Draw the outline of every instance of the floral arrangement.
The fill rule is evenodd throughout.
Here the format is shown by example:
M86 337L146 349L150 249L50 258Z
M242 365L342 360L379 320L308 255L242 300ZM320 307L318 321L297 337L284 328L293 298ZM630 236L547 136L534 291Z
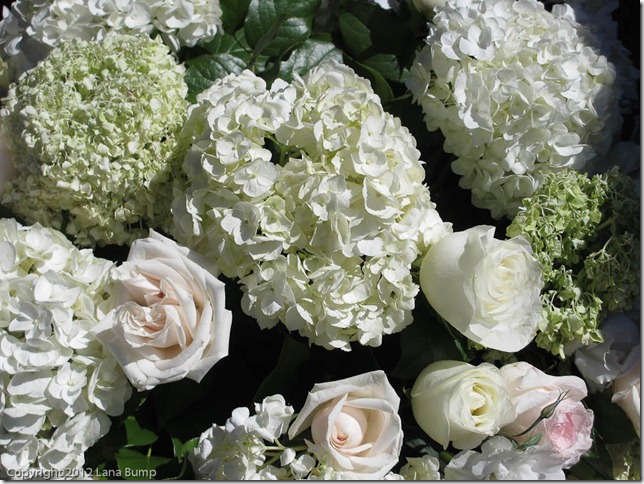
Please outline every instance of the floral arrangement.
M639 35L628 28L637 9L617 2L526 0L14 0L0 19L0 304L0 479L248 480L597 480L640 479L640 152L636 49Z

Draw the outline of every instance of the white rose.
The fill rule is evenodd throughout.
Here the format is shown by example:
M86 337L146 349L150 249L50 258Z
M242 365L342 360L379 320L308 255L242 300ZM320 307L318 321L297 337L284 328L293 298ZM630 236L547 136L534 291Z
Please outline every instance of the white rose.
M310 427L313 443L307 441L308 448L319 460L328 459L328 464L336 471L340 471L344 479L381 479L398 461L403 439L400 416L398 416L399 398L382 371L374 371L342 380L316 384L309 393L303 408L289 430L288 435L291 440L302 431Z
M515 352L526 346L534 338L538 324L542 319L540 294L543 284L542 270L538 261L533 257L530 245L522 236L506 240L498 240L493 237L494 226L476 226L465 231L448 234L431 247L423 260L420 273L421 288L433 308L450 324L469 339L490 348L508 352Z
M233 313L225 308L225 285L204 267L208 265L198 254L151 230L149 238L136 240L132 245L127 261L114 272L118 290L115 307L106 315L95 329L98 339L109 348L134 386L140 390L150 389L159 384L175 381L186 377L199 382L215 363L227 355Z
M641 352L639 344L632 353L637 355L637 361L633 362L631 369L613 381L613 392L612 401L623 409L631 421L638 436L640 436L641 388Z
M515 436L524 432L539 418L545 408L559 400L565 393L565 398L559 402L550 417L543 420L535 427L533 432L515 437L518 442L522 443L532 435L541 434L539 446L549 445L560 455L564 462L564 468L568 468L579 461L580 457L592 447L592 438L593 412L585 408L581 401L588 393L583 379L572 375L552 376L545 373L526 362L517 362L503 366L500 370L512 401L516 409L517 416L515 420L501 430L504 434Z
M434 440L446 448L450 441L457 449L470 449L476 447L488 436L495 435L503 425L513 421L515 416L514 408L508 396L500 371L493 365L486 363L475 366L464 362L447 360L432 363L421 372L413 386L411 396L413 414L420 427Z

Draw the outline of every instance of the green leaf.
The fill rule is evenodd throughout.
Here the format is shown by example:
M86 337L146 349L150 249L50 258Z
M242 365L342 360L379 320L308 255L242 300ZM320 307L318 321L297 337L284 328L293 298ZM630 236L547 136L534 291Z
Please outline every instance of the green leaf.
M278 361L275 367L258 388L253 400L257 403L267 396L278 393L282 394L287 393L286 390L295 384L298 380L298 370L301 364L310 359L310 354L308 346L304 343L296 340L290 336L286 334Z
M226 32L235 32L240 25L242 24L248 10L250 0L220 0L220 4L222 11L222 19L223 27Z
M529 447L532 446L538 445L541 440L542 436L542 434L540 433L536 433L538 434L533 435L526 440L520 447L524 449Z
M292 52L287 60L282 62L279 69L279 77L288 82L292 80L295 73L302 76L315 67L325 62L333 59L342 62L342 52L331 42L329 38L326 37L322 38L309 38Z
M131 415L125 420L126 438L127 440L126 447L141 446L151 444L158 440L158 436L153 432L147 429L142 428L136 420L135 416Z
M360 19L350 12L344 12L340 15L338 23L343 40L347 47L348 52L353 56L359 57L365 53L372 46L371 33L369 29Z
M181 463L186 455L193 449L197 447L199 443L199 437L196 437L185 442L183 442L179 439L174 437L170 440L172 440L173 447L173 451L174 455L178 460Z
M250 56L242 36L237 38L229 34L219 34L212 40L203 46L212 54L206 54L187 60L185 79L189 89L188 98L189 102L194 102L198 94L210 87L215 80L222 78L231 73L239 74L244 70L250 60Z
M602 441L606 443L621 443L636 440L637 436L634 430L633 425L624 411L618 406L611 402L611 395L609 390L602 393L593 393L587 396L584 401L589 408L593 410L594 414L594 428L601 437Z
M414 312L414 322L400 334L401 358L397 365L391 373L392 377L408 380L414 380L424 368L435 361L446 360L460 360L461 356L455 343L457 342L440 322L432 318L430 313L423 311L423 306L419 306Z
M376 70L364 64L354 60L354 65L352 66L358 75L368 78L370 80L373 90L380 98L383 104L388 102L394 98L393 90L385 78Z
M151 455L146 455L133 449L123 448L116 455L116 459L118 467L121 473L121 477L127 480L153 480L157 473L156 468L171 461L171 458Z
M280 56L297 44L304 41L311 35L312 20L321 0L301 0L294 2L287 0L252 0L249 6L244 27L245 34L249 44L255 51L256 56L262 53L271 56Z
M400 82L404 81L403 75L406 73L399 65L397 57L393 54L387 54L384 53L380 54L376 54L364 60L363 64L375 70L379 73L386 79L389 81Z

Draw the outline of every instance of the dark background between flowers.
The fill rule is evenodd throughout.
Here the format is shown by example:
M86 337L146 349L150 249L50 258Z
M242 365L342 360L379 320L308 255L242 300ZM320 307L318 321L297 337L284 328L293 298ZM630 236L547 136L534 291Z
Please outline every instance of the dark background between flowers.
M445 325L435 314L421 293L417 296L413 323L401 333L384 337L381 347L373 348L352 344L352 352L330 351L313 345L280 325L270 330L260 330L255 320L243 313L240 304L242 292L236 281L221 278L226 284L226 305L234 313L229 356L218 362L199 384L189 380L162 385L148 392L134 392L122 416L112 419L111 431L86 452L86 469L113 476L118 468L124 478L126 469L156 469L156 479L194 477L185 456L200 434L214 423L222 425L235 407L250 406L264 397L279 392L298 412L313 384L339 379L382 368L401 397L400 413L406 440L400 458L419 456L427 446L441 450L415 423L407 394L419 372L432 361L457 359L479 364L484 352L469 347L466 339ZM458 188L458 177L449 169L452 156L442 151L442 134L426 132L420 107L414 104L403 83L406 74L427 33L426 20L403 3L398 12L386 11L366 0L338 0L329 18L315 17L321 0L221 0L224 31L208 43L179 52L180 60L186 62L190 101L215 79L249 68L269 82L280 76L290 82L294 72L301 74L328 58L340 59L370 81L387 111L399 117L416 139L426 171L426 183L443 219L452 223L455 231L481 224L495 225L497 237L503 238L509 221L492 219L488 211L472 207L469 191ZM595 413L595 446L568 474L578 479L610 479L612 474L604 443L619 442L635 436L630 422L605 393L588 396L586 403ZM640 5L633 0L622 0L613 17L619 25L618 35L631 54L634 65L640 68ZM560 360L532 344L515 355L551 374L577 374L571 359ZM625 119L621 138L639 142L639 111ZM127 258L128 247L107 246L95 249L95 255L119 262ZM440 458L445 459L456 452L450 447ZM145 475L131 472L133 480ZM547 8L558 2L544 1ZM486 353L488 362L496 354Z

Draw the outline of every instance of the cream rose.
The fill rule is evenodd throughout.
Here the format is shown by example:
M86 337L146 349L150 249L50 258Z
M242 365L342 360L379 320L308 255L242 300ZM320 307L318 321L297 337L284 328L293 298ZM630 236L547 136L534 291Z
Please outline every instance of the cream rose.
M508 352L515 352L526 346L534 338L538 324L542 320L540 293L543 286L543 277L540 264L533 256L529 243L522 236L503 241L493 238L494 226L476 226L465 231L448 234L430 248L423 260L420 272L420 285L429 302L439 315L469 339L490 348Z
M638 436L640 436L641 389L641 352L639 344L631 354L636 355L637 359L630 368L630 369L614 380L612 388L613 392L612 401L623 409L631 421Z
M591 433L593 421L593 412L585 408L581 401L588 393L583 379L573 376L554 376L548 375L526 362L518 362L502 366L501 373L517 413L517 418L501 430L504 434L514 436L522 433L532 425L540 416L545 407L554 403L563 396L550 417L541 421L532 431L519 437L515 437L518 442L523 442L532 435L543 434L538 445L551 445L564 460L564 469L578 462L580 458L592 445Z
M415 381L411 394L412 410L417 423L431 438L446 448L450 441L457 449L471 449L477 446L488 436L495 435L501 427L514 420L515 413L499 370L488 362L475 366L464 362L447 360L433 363L424 369Z
M215 363L227 355L233 313L225 308L225 286L206 268L208 263L196 253L151 230L149 238L136 240L132 245L126 262L115 270L113 276L116 288L111 309L95 328L98 339L107 346L123 368L131 383L139 390L148 390L159 384L175 381L186 377L199 382Z
M303 408L287 433L291 439L310 426L313 442L306 441L310 451L314 453L318 459L327 459L328 464L335 470L341 472L344 479L380 479L397 464L402 444L403 436L398 410L400 399L382 371L375 371L338 381L316 384L309 393Z

